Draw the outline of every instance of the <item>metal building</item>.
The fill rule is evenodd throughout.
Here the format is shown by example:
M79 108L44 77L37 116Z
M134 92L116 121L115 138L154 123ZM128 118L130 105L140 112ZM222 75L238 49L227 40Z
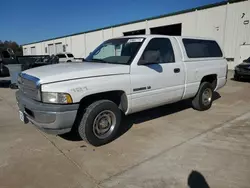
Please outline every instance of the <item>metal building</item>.
M222 48L228 61L229 68L232 69L244 59L250 56L250 0L231 0L218 3L182 11L160 16L112 26L65 36L40 41L23 45L23 49L24 55L36 55L55 54L61 52L72 52L76 58L85 57L102 42L108 39L125 35L148 34L180 35L187 36L208 37L216 39Z

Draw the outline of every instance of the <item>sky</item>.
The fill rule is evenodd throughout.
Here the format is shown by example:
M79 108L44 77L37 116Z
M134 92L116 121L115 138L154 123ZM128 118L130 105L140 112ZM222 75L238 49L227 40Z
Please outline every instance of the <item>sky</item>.
M122 0L95 0L38 0L1 0L0 7L0 40L10 40L15 41L19 44L23 44L37 41L85 31L127 22L151 17L196 7L223 1L221 0Z

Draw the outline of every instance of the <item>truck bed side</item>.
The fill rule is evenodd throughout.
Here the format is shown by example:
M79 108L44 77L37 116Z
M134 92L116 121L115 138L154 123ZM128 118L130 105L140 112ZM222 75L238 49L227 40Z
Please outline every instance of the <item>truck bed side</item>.
M183 100L184 99L190 98L195 96L199 88L201 82L204 77L211 75L216 76L217 80L216 86L215 90L216 90L224 86L226 82L227 68L227 62L224 57L214 58L188 58L183 44L182 42L182 38L180 37L176 37L177 40L181 50L182 56L182 61L184 62L186 75L185 84L185 88L183 96Z

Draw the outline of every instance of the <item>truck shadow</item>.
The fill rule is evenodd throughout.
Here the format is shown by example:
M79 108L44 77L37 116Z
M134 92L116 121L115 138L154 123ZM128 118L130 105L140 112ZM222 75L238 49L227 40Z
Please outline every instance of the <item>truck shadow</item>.
M120 137L124 134L129 130L130 130L132 126L138 124L152 120L165 116L182 111L192 107L191 105L191 101L192 100L189 99L181 101L175 103L166 105L159 107L147 110L126 116L124 116L119 130L117 135L114 139L114 140ZM62 135L59 136L69 141L80 141L81 139L79 135L77 133L76 128L72 128L74 129L69 133ZM213 99L214 102L216 100L222 97L220 95L218 92L214 92Z
M126 116L123 119L122 124L120 127L119 133L117 136L117 138L121 136L127 132L132 126L138 124L152 120L165 116L169 115L185 110L189 108L192 108L190 99L185 100L181 101L175 103L169 104L155 108L147 110ZM220 95L218 92L214 92L213 99L214 102L216 100L222 97Z

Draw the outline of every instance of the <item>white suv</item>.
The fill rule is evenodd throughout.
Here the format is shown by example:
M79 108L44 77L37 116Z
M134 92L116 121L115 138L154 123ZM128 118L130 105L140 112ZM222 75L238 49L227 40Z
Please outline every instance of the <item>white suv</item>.
M74 61L74 57L72 53L60 53L56 55L59 59L60 64L62 62L70 62Z

